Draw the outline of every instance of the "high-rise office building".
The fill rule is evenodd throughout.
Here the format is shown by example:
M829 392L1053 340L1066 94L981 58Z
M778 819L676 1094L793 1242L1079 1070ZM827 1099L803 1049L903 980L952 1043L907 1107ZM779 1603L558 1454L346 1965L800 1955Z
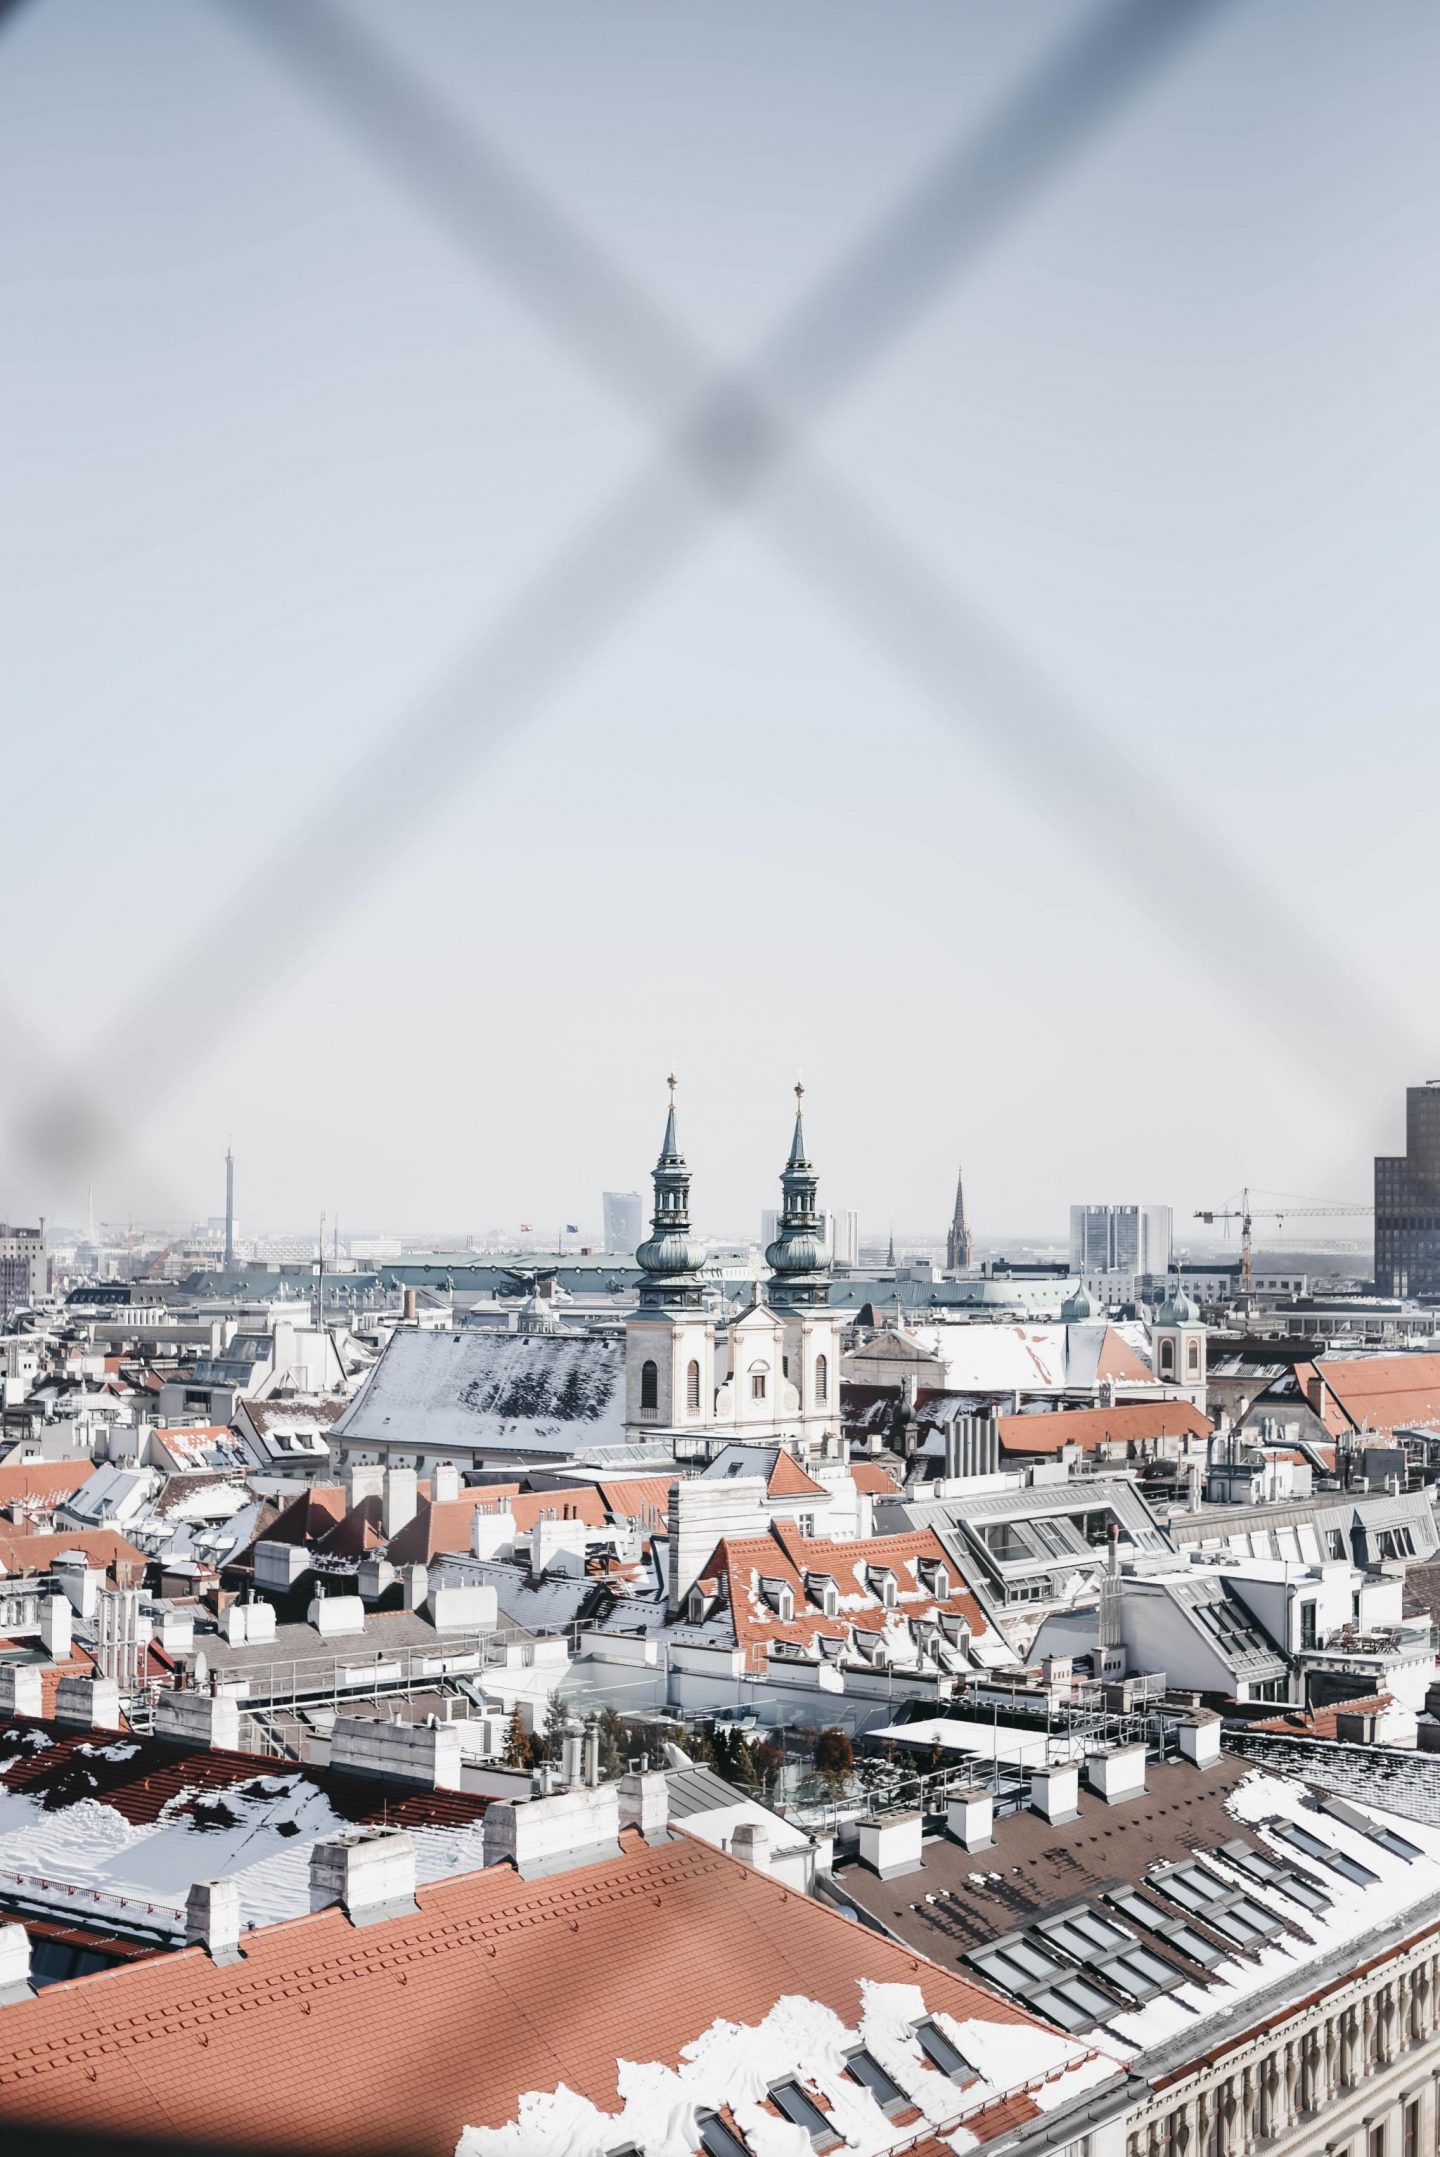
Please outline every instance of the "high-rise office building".
M1376 1290L1381 1294L1398 1296L1440 1293L1440 1079L1406 1089L1406 1151L1403 1156L1374 1158L1374 1257Z
M859 1265L859 1218L856 1209L846 1209L828 1217L832 1225L832 1261L835 1266L854 1268Z
M1173 1249L1173 1213L1167 1204L1089 1204L1070 1207L1070 1266L1074 1273L1121 1272L1131 1274L1164 1275L1171 1265Z
M644 1235L643 1199L638 1192L607 1192L603 1194L604 1245L607 1253L633 1255Z

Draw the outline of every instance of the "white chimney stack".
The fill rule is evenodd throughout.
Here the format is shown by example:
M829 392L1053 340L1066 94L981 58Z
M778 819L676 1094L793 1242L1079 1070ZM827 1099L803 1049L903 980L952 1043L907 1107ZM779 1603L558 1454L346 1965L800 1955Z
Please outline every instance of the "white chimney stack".
M392 1538L415 1517L418 1502L416 1472L413 1468L391 1467L386 1470L383 1497L383 1533L387 1539Z
M30 1948L28 1935L23 1925L18 1923L0 1924L0 2005L15 2004L34 1995L30 1975Z
M239 1884L235 1879L220 1878L195 1882L190 1888L186 1903L185 1943L202 1945L215 1963L223 1965L240 1959L241 1910Z
M342 1834L314 1844L310 1857L310 1906L312 1913L339 1904L356 1926L415 1911L416 1848L403 1830L380 1828Z

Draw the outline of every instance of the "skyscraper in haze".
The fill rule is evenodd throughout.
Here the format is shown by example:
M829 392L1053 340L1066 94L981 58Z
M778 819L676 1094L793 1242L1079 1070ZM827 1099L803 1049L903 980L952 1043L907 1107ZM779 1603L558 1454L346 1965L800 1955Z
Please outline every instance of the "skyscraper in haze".
M1073 1204L1070 1209L1070 1266L1078 1274L1105 1272L1162 1275L1170 1268L1173 1245L1173 1213L1167 1204Z
M1440 1292L1440 1079L1406 1088L1406 1152L1403 1156L1374 1158L1374 1259L1376 1291L1383 1295L1425 1295Z
M638 1192L607 1192L603 1193L604 1246L608 1253L632 1255L642 1239L644 1232L643 1200Z

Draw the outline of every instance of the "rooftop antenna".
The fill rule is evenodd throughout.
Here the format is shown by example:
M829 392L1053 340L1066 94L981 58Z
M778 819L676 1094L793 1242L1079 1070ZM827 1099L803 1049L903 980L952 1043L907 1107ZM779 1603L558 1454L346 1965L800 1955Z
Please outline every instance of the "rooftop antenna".
M225 1158L226 1171L225 1229L224 1236L224 1265L227 1272L234 1267L234 1157L232 1148L228 1147Z

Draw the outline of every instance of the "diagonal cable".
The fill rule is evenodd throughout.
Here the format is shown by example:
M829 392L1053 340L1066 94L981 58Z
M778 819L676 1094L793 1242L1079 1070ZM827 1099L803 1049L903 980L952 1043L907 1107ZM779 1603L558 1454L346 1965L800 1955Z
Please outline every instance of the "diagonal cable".
M356 768L325 820L357 855L374 860L455 793L457 779L576 668L703 536L716 502L744 498L793 450L793 430L749 381L729 376L695 397L704 366L689 340L539 194L469 136L391 59L311 0L227 0L238 21L264 35L467 248L503 276L552 331L639 409L690 403L691 414L658 459L574 539L449 680ZM1224 0L1121 0L1047 62L977 137L950 155L791 319L763 356L788 403L834 394L875 358L892 324L909 321L944 282L979 260L1008 224ZM848 586L847 607L951 716L973 725L985 695L1003 689L1004 727L987 731L990 751L1027 762L1038 743L1053 752L1084 722L931 577L853 496L811 465L766 526L833 596ZM182 994L197 1034L221 1028L292 943L296 915L313 929L350 897L326 849L291 843L264 886L271 896L257 923L253 901L242 909L251 979L216 981L207 956L233 944L226 916L157 985L135 1023ZM1096 738L1075 781L1100 778L1103 801L1128 803L1182 832L1181 856L1214 880L1216 849L1152 789L1147 792ZM1312 978L1325 970L1302 928L1279 917L1270 896L1258 887L1239 896L1258 909L1261 953ZM1155 899L1149 845L1110 857ZM914 647L906 639L920 615L926 628ZM1174 873L1173 843L1161 866Z

